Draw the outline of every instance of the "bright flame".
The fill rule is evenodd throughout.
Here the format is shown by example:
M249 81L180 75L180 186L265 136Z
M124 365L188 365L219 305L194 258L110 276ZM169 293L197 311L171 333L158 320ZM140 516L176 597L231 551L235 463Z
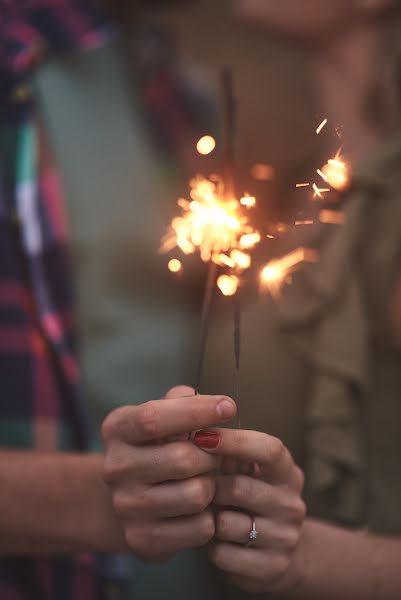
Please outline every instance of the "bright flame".
M182 269L182 263L177 259L171 259L168 263L168 268L171 272L176 273L180 272Z
M233 275L221 275L217 281L217 285L220 290L224 296L231 296L235 295L238 289L239 285L239 280L237 276Z
M327 183L334 189L338 191L343 191L349 188L350 182L350 175L348 167L346 163L341 156L340 149L334 158L328 160L327 164L322 167L322 169L318 169L317 172L323 180Z
M196 148L199 154L203 155L207 155L211 153L215 149L216 145L216 141L215 140L212 136L206 135L199 139L197 143Z
M235 198L225 196L223 180L217 178L213 180L198 176L190 181L190 201L181 198L178 202L181 209L181 215L173 218L161 243L160 251L165 254L178 246L185 255L199 252L202 261L207 262L212 261L218 265L230 268L243 270L249 268L251 264L251 259L249 253L244 251L253 249L261 240L261 235L250 225L248 216L242 207L240 201Z
M319 254L317 250L309 248L300 247L282 258L271 261L264 267L261 273L261 280L263 285L267 287L272 296L277 296L286 280L298 266L300 264L304 262L314 263L319 261Z

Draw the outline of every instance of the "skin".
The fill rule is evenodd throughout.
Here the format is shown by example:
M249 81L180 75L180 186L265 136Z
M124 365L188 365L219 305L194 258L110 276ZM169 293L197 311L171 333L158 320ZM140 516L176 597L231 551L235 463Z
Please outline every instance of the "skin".
M157 562L169 559L180 550L204 545L212 539L215 533L215 526L211 505L216 492L216 481L215 474L220 462L220 457L211 456L194 446L188 438L188 432L227 421L235 415L236 409L234 402L222 396L195 396L190 388L178 388L169 392L165 399L151 402L135 407L123 407L110 414L103 426L105 449L104 480L110 488L115 511L122 523L127 543L136 556L148 562Z

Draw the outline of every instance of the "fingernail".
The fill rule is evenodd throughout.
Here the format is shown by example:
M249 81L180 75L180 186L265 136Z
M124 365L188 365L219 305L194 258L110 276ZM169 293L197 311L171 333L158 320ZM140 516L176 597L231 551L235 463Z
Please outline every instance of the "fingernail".
M234 416L236 412L236 408L235 403L227 399L223 399L218 405L217 404L216 411L218 415L221 419L226 420L230 419Z
M201 448L209 449L213 449L217 447L220 441L220 435L215 432L204 430L199 430L194 434L193 441L195 444Z

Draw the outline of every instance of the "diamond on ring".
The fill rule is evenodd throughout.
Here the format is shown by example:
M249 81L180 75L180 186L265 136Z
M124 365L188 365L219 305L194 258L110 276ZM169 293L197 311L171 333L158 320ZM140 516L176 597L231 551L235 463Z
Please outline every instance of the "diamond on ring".
M256 524L255 519L252 519L252 528L249 533L248 536L249 540L247 545L249 546L253 541L257 539L258 535L258 531L256 529Z

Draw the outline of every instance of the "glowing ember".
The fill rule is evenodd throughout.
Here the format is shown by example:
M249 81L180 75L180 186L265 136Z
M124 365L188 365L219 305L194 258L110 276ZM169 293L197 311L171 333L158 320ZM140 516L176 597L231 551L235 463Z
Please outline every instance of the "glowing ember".
M309 185L311 184L307 182L305 183L300 183L296 184L296 188L307 187L311 186Z
M321 178L333 188L338 191L344 191L350 186L350 174L346 163L341 156L340 152L339 150L333 159L328 160L327 164L317 171Z
M306 219L308 220L299 220L295 222L295 226L299 226L312 225L314 224L314 221L310 219Z
M180 272L182 269L182 263L177 259L171 259L168 263L168 268L171 272L176 273Z
M334 224L341 225L345 223L345 215L342 211L326 210L321 210L319 213L319 219L321 223L330 224Z
M199 154L203 155L207 155L211 153L215 149L216 145L216 141L215 140L212 136L206 135L199 139L197 143L196 148Z
M318 262L319 258L319 252L315 249L300 247L282 258L271 261L264 267L261 273L261 283L268 289L272 296L278 296L283 285L287 279L300 264L305 262L312 263Z
M241 206L242 205L248 208L254 207L256 204L256 199L254 196L246 195L240 199Z
M261 181L273 181L275 177L275 170L273 166L268 164L257 163L252 167L251 171L251 175L253 179Z
M320 124L317 128L316 131L316 133L318 136L326 125L328 121L328 120L326 117Z
M314 182L312 186L313 187L314 193L314 198L324 199L324 198L323 194L331 191L330 190L329 188L319 188Z
M239 280L237 276L233 275L221 275L217 281L217 285L220 290L224 296L231 296L235 295L238 289L239 285Z
M249 253L244 251L253 249L261 240L260 234L249 224L249 220L241 205L240 201L232 197L226 197L222 180L217 178L212 181L201 176L197 176L190 181L190 196L191 200L179 199L178 204L182 210L181 215L173 219L162 241L160 251L166 253L177 247L186 255L199 252L201 260L205 262L211 261L220 266L242 270L249 268L251 264L251 259Z

